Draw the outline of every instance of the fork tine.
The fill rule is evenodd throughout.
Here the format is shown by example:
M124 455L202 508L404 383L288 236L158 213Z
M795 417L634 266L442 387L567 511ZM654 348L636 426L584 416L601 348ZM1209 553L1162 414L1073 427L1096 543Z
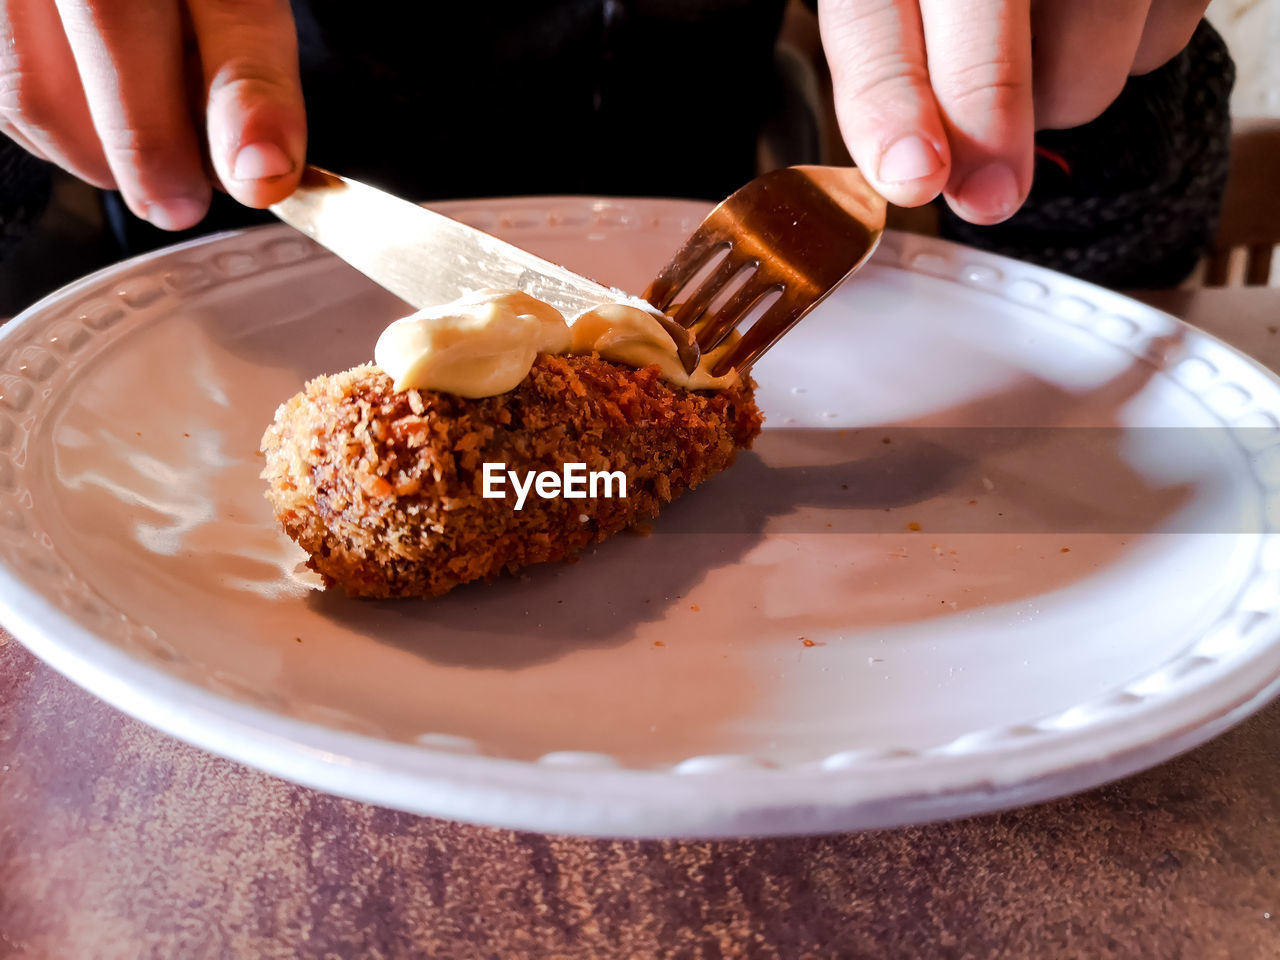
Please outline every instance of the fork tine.
M727 284L739 276L743 271L756 269L759 263L753 258L743 258L737 255L731 246L728 254L708 277L680 303L670 315L681 326L690 327L703 315L711 303Z
M736 367L739 373L744 373L793 326L812 308L813 304L798 301L784 290L783 296L759 317L726 355L719 360L712 372L717 377Z
M696 332L699 347L705 353L715 348L756 305L759 301L782 286L778 283L764 281L758 272L750 279L725 302Z
M667 312L674 298L715 253L730 246L730 241L704 228L699 228L663 268L645 292L643 298L660 311Z

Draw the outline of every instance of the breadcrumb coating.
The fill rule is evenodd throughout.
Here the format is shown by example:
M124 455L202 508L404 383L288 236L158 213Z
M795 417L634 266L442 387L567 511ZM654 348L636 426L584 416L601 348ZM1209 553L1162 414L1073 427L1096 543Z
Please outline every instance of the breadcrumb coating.
M458 585L537 563L568 558L589 545L655 516L663 504L727 467L759 433L762 421L749 381L730 391L692 392L666 384L655 367L634 369L592 356L542 356L537 358L529 376L512 391L482 400L429 391L394 391L389 377L372 364L315 379L279 408L262 441L269 501L286 532L310 555L308 566L352 596L376 598L442 595ZM519 512L509 482L506 500L482 497L484 462L503 462L510 471L563 471L564 463L585 463L587 471L623 471L627 477L626 498L540 499L532 490Z

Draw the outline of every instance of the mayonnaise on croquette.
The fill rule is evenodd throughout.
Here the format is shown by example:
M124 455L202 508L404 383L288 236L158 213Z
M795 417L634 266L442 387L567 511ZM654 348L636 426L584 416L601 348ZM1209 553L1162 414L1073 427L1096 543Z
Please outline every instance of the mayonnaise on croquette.
M582 313L569 322L554 306L516 290L488 290L470 294L448 304L428 308L392 323L381 334L375 348L374 362L392 378L396 391L412 389L442 391L469 398L491 397L512 390L528 375L538 353L586 355L594 353L605 359L635 367L657 365L664 380L686 389L711 390L730 388L739 381L735 371L716 377L710 372L726 347L706 354L691 375L682 368L674 341L655 317L640 308L623 304L605 304Z

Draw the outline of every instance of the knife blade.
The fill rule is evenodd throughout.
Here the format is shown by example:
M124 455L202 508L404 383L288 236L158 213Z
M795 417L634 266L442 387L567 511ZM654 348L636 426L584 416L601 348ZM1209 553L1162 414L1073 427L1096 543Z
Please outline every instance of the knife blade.
M365 184L308 165L295 192L269 208L279 218L316 241L362 273L416 308L439 305L481 288L519 289L554 306L568 317L607 303L625 303L655 315L672 337L686 371L692 372L701 356L692 333L659 314L644 300L598 283L482 231Z

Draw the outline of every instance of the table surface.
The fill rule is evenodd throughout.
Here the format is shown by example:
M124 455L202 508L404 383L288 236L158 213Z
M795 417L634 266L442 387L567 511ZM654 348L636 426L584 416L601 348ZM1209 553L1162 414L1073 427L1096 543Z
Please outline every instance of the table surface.
M0 957L582 957L1027 957L1280 958L1280 702L1194 752L1124 781L1057 802L990 816L899 830L799 839L701 842L601 841L525 834L421 818L317 793L205 753L140 724L77 689L0 632ZM1280 289L1164 292L1145 296L1280 370Z

